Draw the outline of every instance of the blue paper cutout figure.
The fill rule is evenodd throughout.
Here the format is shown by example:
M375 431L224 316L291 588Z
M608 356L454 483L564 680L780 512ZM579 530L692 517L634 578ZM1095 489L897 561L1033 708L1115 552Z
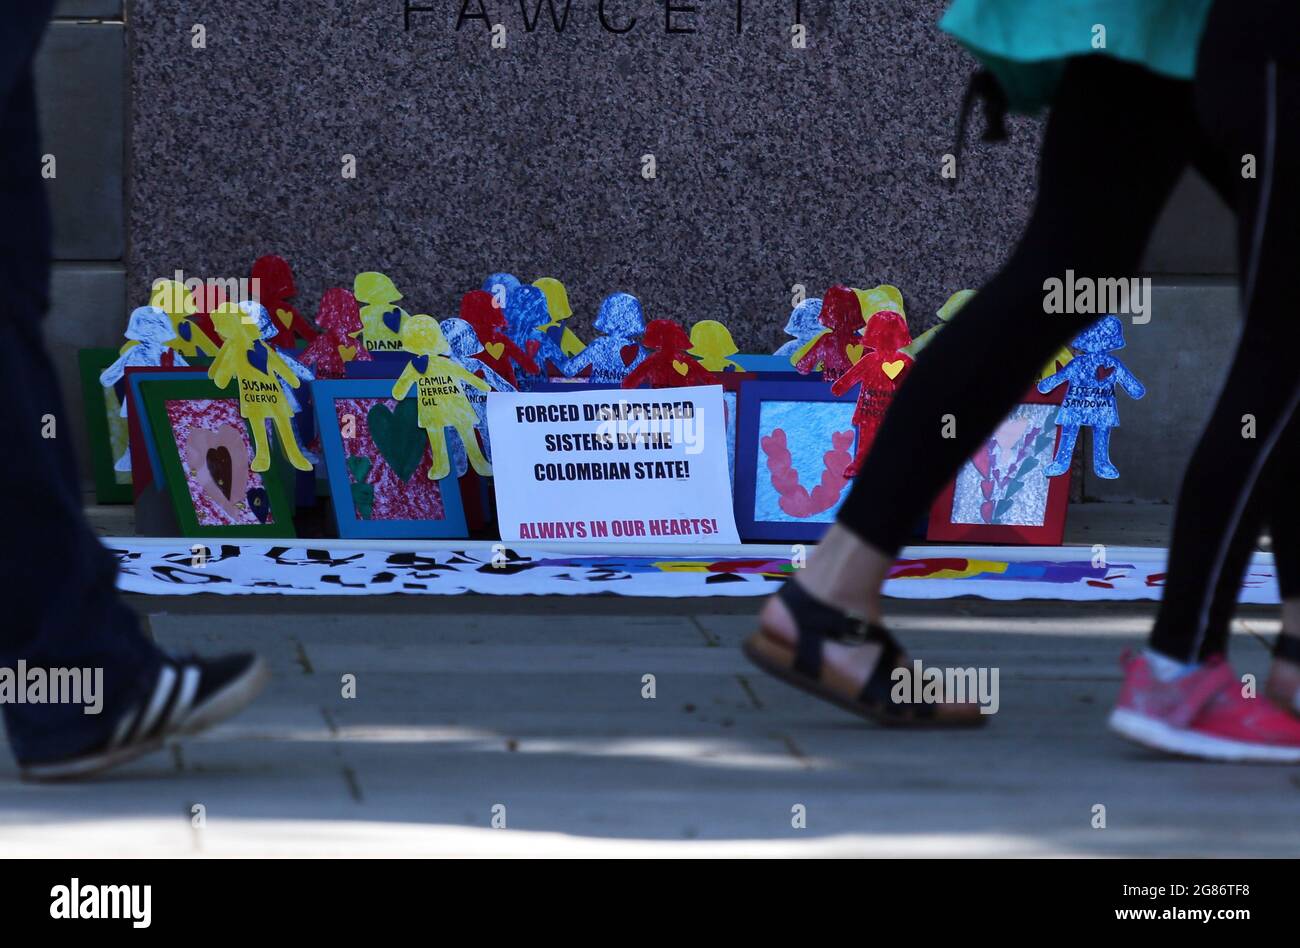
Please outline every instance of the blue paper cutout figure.
M502 272L490 274L484 281L480 289L492 295L495 305L503 310L506 306L509 294L514 290L521 286L521 281L512 274Z
M160 366L168 364L183 367L189 365L182 355L171 348L170 344L176 337L176 328L170 316L161 308L154 306L143 306L135 309L129 318L125 337L138 343L127 349L100 374L100 384L106 388L113 387L118 396L121 417L127 417L127 399L125 395L125 368L133 366ZM125 473L131 471L129 448L115 461L114 470Z
M270 340L280 332L271 317L267 308L257 301L244 301L239 303L240 308L247 314L246 318L256 326L257 336L274 349L288 367L300 380L310 382L317 378L314 371L294 357L290 350L277 346L271 346ZM302 435L299 422L299 414L302 407L292 387L280 379L279 384L292 414L290 424L302 455L315 466L321 464L321 456L308 450Z
M551 363L561 372L565 372L568 359L554 338L543 331L543 327L549 324L551 320L548 304L543 290L533 285L519 285L507 292L505 312L508 336L516 345L533 359L539 371L535 374L527 372L523 365L518 369L517 380L521 390L531 390L536 383L547 378L547 362Z
M1119 478L1119 472L1109 458L1110 429L1119 425L1116 394L1117 384L1133 399L1141 399L1147 390L1122 363L1107 353L1124 347L1122 323L1116 316L1108 315L1075 337L1070 346L1080 353L1062 369L1038 383L1038 392L1046 394L1065 382L1070 385L1055 421L1062 429L1060 445L1053 461L1044 471L1049 476L1057 476L1068 471L1079 428L1085 425L1093 427L1093 467L1097 476L1107 479Z
M779 347L773 355L792 357L826 329L820 322L820 315L822 304L822 298L806 298L793 309L785 327L784 332L794 338Z
M571 377L590 365L592 383L621 384L626 375L646 358L648 353L639 342L646 329L640 300L630 294L620 292L609 295L602 303L594 327L601 335L569 360L564 369L565 375ZM630 361L625 361L624 348L635 346L635 351Z
M448 318L440 322L440 328L451 349L452 357L470 372L479 373L493 391L503 392L516 391L515 387L487 364L475 357L482 351L482 345L473 328L468 322L458 318ZM489 440L486 411L487 393L472 386L465 386L465 394L475 411L478 420L475 426L479 433L484 455L491 462L491 448ZM468 469L468 458L462 442L457 437L448 439L453 466L457 477L464 476Z

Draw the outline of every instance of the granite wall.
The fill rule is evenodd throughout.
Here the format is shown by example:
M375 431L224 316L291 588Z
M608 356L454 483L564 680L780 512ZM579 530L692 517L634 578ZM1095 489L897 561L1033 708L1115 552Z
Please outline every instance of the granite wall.
M504 24L505 47L493 48L486 20L457 21L461 10L479 13L478 0L422 0L406 25L406 0L135 0L127 6L131 82L128 298L142 302L151 281L181 268L187 276L241 276L262 252L286 255L298 272L303 308L312 313L322 290L369 268L386 270L406 296L408 310L444 316L491 270L559 277L568 284L580 331L604 294L623 289L640 295L652 317L726 320L745 349L766 349L780 341L794 283L818 295L832 281L864 286L886 281L902 287L915 332L957 288L976 285L999 263L1022 226L1029 203L1037 123L1016 120L1009 145L970 142L957 188L939 174L972 60L935 28L943 0L801 0L808 47L792 46L795 0L743 0L740 33L735 0L607 0L603 28L597 0L572 0L562 32L553 26L544 0L526 0L533 31L526 28L518 0L483 0L490 22ZM356 156L356 178L343 176L345 155ZM655 178L643 177L645 155L655 156Z

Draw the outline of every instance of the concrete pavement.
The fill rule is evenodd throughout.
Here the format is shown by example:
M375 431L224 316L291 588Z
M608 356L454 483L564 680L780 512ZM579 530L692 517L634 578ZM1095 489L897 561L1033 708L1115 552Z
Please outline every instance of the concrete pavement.
M257 648L274 666L273 686L248 713L209 734L90 783L49 787L19 784L7 756L0 765L0 856L544 855L1293 855L1300 847L1300 823L1294 819L1300 769L1211 765L1156 758L1109 735L1102 724L1118 686L1117 654L1141 641L1153 604L992 603L976 600L891 603L892 621L902 639L930 664L985 665L1000 669L1001 710L981 733L900 733L872 727L769 679L748 665L735 646L751 627L754 601L459 597L287 600L179 597L136 601L167 648L206 651ZM1264 639L1277 631L1268 609L1247 610L1233 643L1239 671L1262 675L1268 664ZM356 698L341 697L344 675L355 675ZM1106 828L1092 828L1097 804L1105 806ZM654 675L655 698L642 698L646 674ZM807 828L791 826L802 805Z

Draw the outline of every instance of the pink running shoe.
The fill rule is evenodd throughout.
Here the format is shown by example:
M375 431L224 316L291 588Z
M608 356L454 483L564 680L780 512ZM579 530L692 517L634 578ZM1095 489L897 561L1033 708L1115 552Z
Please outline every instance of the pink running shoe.
M1120 697L1108 721L1111 730L1143 746L1185 756L1222 761L1292 763L1300 762L1300 723L1264 697L1247 698L1242 695L1242 684L1228 663L1220 657L1210 659L1202 668L1167 683L1155 677L1145 657L1126 652L1121 661L1126 673Z

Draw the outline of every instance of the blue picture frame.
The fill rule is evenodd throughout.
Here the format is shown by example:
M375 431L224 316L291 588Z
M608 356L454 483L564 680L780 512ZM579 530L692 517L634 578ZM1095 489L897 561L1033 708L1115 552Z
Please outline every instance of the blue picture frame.
M764 380L748 381L741 384L739 397L734 504L735 519L740 537L745 540L784 541L818 541L834 520L834 512L847 496L848 486L843 489L834 508L807 520L792 519L787 515L761 516L757 509L756 497L760 477L770 477L760 443L764 403L791 402L807 403L809 419L813 417L821 405L842 406L835 414L845 420L836 424L837 429L847 425L856 402L856 391L851 391L839 396L831 394L829 383L816 379L782 381ZM850 458L856 445L857 435L855 431L849 450ZM800 431L816 430L817 425L801 425ZM820 459L821 454L814 450L815 458ZM815 483L815 478L805 477L811 483ZM828 443L823 449L828 451L832 448Z
M341 538L392 538L417 539L466 538L469 532L458 479L453 474L438 481L445 516L443 520L375 520L358 517L352 495L352 479L347 465L343 440L334 406L339 398L392 398L393 380L381 378L359 379L319 380L311 383L313 402L337 529Z
M384 353L385 359L372 355L372 360L352 360L344 363L344 378L348 380L355 379L377 379L382 378L395 379L399 377L410 360L410 354L405 352L395 353ZM393 358L397 355L403 356L403 358Z
M800 375L787 357L768 354L737 354L730 357L732 361L740 365L743 371L761 374L763 376L789 376L800 377Z

